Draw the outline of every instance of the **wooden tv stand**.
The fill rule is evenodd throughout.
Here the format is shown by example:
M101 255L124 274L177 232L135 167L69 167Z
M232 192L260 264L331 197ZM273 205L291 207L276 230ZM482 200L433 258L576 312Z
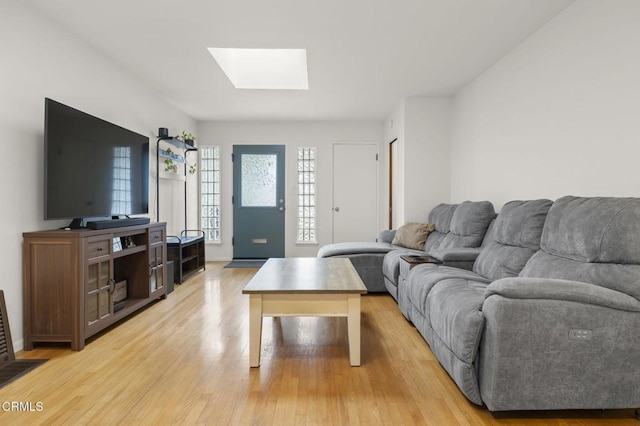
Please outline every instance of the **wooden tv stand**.
M70 342L72 351L83 350L86 339L157 299L166 297L166 223L152 223L142 225L96 230L83 229L75 230L57 230L23 233L23 260L24 350L31 350L37 342ZM120 288L125 280L127 298L118 304L114 303L114 293L117 282Z

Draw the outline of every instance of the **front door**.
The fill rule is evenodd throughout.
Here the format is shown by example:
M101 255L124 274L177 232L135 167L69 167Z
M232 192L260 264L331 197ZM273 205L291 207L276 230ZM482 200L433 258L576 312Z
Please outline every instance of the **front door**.
M285 149L284 145L233 145L233 258L238 259L261 259L275 257L284 257L285 199L284 201Z

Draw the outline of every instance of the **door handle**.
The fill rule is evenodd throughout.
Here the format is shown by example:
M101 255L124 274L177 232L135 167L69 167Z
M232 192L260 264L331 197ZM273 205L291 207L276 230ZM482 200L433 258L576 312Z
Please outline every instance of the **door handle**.
M284 207L279 207L279 211L283 212L285 209Z
M339 207L335 207L334 210L335 212L339 212L340 211Z

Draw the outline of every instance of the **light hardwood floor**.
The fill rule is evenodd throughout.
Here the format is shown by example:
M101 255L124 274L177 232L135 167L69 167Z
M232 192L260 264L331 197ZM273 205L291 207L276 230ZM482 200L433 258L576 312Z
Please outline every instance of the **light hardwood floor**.
M0 390L0 402L42 402L42 412L0 412L0 425L67 424L230 424L283 425L287 424L456 425L501 424L508 425L569 425L640 424L633 419L633 410L492 413L467 401L437 362L419 333L404 318L389 295L367 295L362 298L362 367L349 367L347 327L345 318L268 318L264 320L261 368L249 368L248 296L240 293L257 269L223 269L223 263L208 263L206 271L179 285L169 296L91 340L82 352L72 352L66 347L37 347L34 351L18 353L18 358L50 358L46 364Z

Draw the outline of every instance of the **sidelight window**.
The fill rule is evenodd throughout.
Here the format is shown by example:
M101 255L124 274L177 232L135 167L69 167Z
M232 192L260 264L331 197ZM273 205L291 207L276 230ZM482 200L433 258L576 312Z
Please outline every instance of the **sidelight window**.
M297 153L298 189L298 209L297 238L298 242L316 242L316 213L315 170L316 148L298 148Z
M220 146L201 146L199 149L200 153L201 199L201 228L205 235L205 240L213 242L221 242L221 195Z

